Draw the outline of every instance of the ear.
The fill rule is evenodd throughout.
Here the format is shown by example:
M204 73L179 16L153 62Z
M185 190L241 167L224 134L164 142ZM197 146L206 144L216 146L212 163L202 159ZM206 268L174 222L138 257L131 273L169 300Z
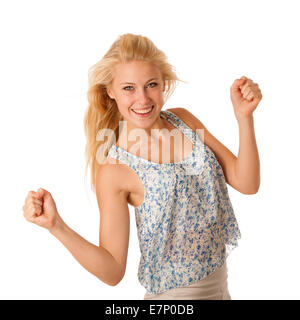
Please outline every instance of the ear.
M107 93L111 99L115 99L114 98L112 94L112 90L108 87L107 88L106 87Z

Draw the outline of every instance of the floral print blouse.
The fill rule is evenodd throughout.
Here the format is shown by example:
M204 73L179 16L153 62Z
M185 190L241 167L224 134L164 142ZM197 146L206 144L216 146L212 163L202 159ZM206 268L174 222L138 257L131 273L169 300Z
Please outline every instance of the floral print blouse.
M114 144L110 147L107 157L115 158L132 168L142 181L144 188L144 199L141 205L135 208L135 216L140 250L141 254L138 271L138 281L145 287L149 293L155 294L194 283L204 278L222 266L230 253L238 244L237 240L241 238L239 227L229 197L225 178L221 167L212 151L192 129L176 115L170 111L161 111L160 116L168 121L181 131L193 144L193 151L181 161L169 163L156 163L130 153Z

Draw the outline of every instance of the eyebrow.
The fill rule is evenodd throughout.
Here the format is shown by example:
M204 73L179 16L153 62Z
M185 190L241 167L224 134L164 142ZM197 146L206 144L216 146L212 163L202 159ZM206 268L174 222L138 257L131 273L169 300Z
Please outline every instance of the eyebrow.
M124 82L119 84L122 84L120 85L125 84L136 84L132 82ZM147 83L153 80L157 79L159 78L153 78L149 79L146 83Z

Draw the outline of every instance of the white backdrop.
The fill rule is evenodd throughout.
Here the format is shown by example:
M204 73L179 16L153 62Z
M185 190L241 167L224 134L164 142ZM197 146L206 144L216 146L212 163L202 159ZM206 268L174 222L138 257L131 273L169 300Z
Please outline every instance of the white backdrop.
M0 3L1 56L0 63L1 196L0 207L0 299L143 299L145 289L138 283L137 274L140 255L133 207L131 207L130 239L126 275L116 287L110 287L85 270L61 243L46 230L26 221L22 209L27 192L41 187L51 192L56 202L60 215L69 226L90 242L98 245L99 223L100 217L95 195L84 182L84 159L85 138L83 128L83 118L87 105L87 72L89 67L99 61L119 35L129 32L146 36L165 52L180 78L189 82L180 84L163 109L178 107L187 108L204 123L211 133L237 155L239 142L238 128L230 98L230 87L234 80L244 75L259 84L263 98L254 113L255 129L261 164L261 187L256 195L243 195L227 185L242 235L239 245L228 258L228 285L232 299L299 299L300 271L299 246L299 134L299 51L298 31L300 27L298 1L232 1L104 1L12 1Z

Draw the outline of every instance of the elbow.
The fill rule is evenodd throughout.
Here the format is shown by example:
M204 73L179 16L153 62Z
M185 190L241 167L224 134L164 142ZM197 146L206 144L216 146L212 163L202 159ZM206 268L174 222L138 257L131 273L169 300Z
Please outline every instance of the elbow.
M111 282L107 284L109 284L111 286L115 286L119 284L122 280L125 274L125 272L123 272L119 275L121 276L119 276Z
M98 277L98 279L102 282L103 282L108 285L111 286L115 286L119 283L120 283L122 279L111 280L109 281L101 279L103 278Z
M121 278L120 278L115 281L110 283L109 285L112 286L116 286L117 285L122 281L123 277Z
M244 189L242 189L239 191L243 194L250 195L258 193L258 192L260 185L250 188Z
M95 273L95 275L100 281L105 283L106 284L110 286L114 286L118 285L121 281L123 279L124 275L120 276L118 275L117 277L110 274L109 276L103 277L103 274L99 275L99 274L96 275Z
M111 284L110 286L116 286L120 283L122 279L120 280L119 280Z
M110 282L112 283L106 283L110 286L115 286L120 282Z
M250 194L254 194L258 193L260 186L260 181L254 188L251 192Z
M259 191L258 190L254 191L250 191L244 194L251 195L255 194Z

